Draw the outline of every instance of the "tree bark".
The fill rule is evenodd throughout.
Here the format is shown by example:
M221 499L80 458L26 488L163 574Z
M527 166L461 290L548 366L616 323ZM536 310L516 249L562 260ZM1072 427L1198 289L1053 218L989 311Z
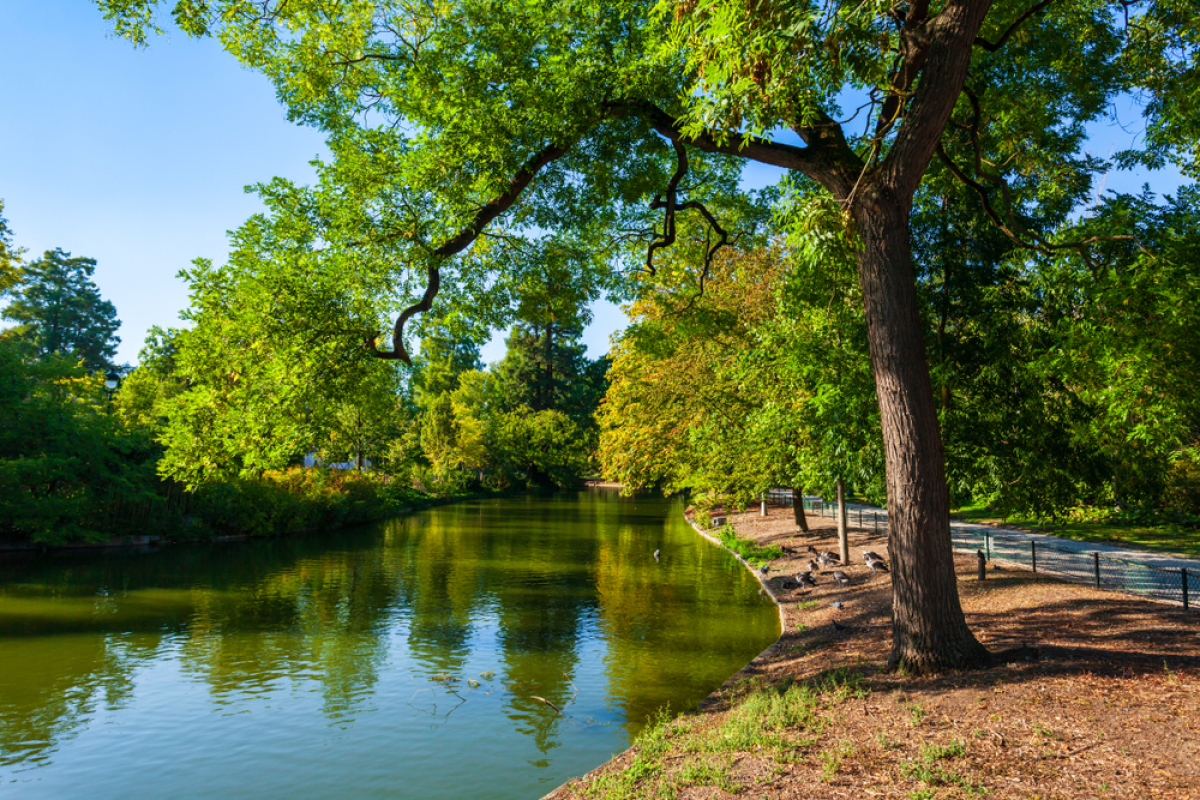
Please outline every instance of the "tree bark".
M803 493L800 487L792 487L793 503L793 513L796 526L803 532L809 532L809 528L804 507Z
M893 644L889 665L921 673L980 666L989 662L988 653L969 630L959 601L949 528L949 497L944 458L911 263L909 224L910 201L894 195L883 181L871 181L861 189L853 214L860 240L858 265L885 448L889 507L889 549L893 589Z

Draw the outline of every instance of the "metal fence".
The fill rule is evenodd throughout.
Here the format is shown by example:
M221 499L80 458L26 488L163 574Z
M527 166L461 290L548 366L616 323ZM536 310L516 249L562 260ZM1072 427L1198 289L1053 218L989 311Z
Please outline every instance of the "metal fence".
M1200 570L1161 566L1118 558L1099 551L1085 551L1033 539L1028 535L987 527L954 523L950 531L954 549L970 552L982 552L987 561L1004 563L1074 582L1180 604L1186 609L1200 605ZM856 505L847 509L847 525L886 535L888 522L886 511ZM837 506L818 497L805 496L802 501L805 511L824 517L836 518ZM773 489L768 494L768 503L790 507L795 503L790 489Z

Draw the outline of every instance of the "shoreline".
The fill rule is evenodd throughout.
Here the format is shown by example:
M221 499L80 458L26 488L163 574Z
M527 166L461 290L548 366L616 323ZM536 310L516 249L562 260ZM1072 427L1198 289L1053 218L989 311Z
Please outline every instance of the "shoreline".
M697 706L643 735L603 764L555 789L542 800L671 796L723 800L750 795L767 800L792 800L801 796L961 798L989 795L999 800L1028 800L1031 791L1060 800L1093 800L1096 796L1192 798L1200 775L1200 658L1194 646L1200 635L1200 615L1150 601L1005 566L978 580L974 555L955 552L958 591L967 621L981 643L994 653L1032 644L1039 657L968 671L915 677L886 669L891 642L891 583L888 575L870 575L861 563L843 566L851 584L840 586L822 569L815 589L797 587L789 577L807 566L806 545L832 550L836 542L836 521L810 515L808 534L796 531L789 509L771 505L768 518L754 510L728 515L740 539L788 548L764 579L786 622L780 638ZM886 539L868 527L849 527L852 556L868 548L887 554Z
M731 675L715 690L697 703L697 710L708 709L721 702L727 691L747 676L754 674L767 663L783 642L787 633L787 622L785 608L768 581L742 557L724 545L720 540L704 530L684 513L684 521L697 533L706 540L729 553L747 569L759 582L765 595L773 602L778 613L780 629L778 638L736 672ZM636 740L626 748L582 775L571 778L545 795L539 800L564 800L573 783L587 780L610 767L615 762L630 753L637 745ZM620 487L619 483L610 486Z
M93 542L81 541L58 544L48 544L28 542L0 542L0 559L20 555L33 556L67 552L102 551L106 552L127 549L150 551L170 546L216 543L234 543L275 539L331 532L360 525L368 525L387 519L410 515L427 509L455 503L514 496L522 492L505 491L492 493L475 493L438 498L430 496L413 505L341 524L281 530L266 534L236 533L197 538L176 538L164 536L133 534Z

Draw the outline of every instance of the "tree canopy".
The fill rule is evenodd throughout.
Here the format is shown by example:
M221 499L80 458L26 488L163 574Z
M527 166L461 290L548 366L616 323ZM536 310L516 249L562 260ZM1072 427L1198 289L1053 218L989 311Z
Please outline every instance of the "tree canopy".
M291 118L326 130L333 156L311 189L277 181L261 189L274 214L273 230L310 230L305 259L337 267L331 293L305 319L357 338L374 357L410 361L403 330L413 317L442 303L496 314L490 289L511 283L539 246L572 254L573 274L600 290L635 268L660 278L655 255L675 243L677 223L686 218L707 225L706 247L686 281L666 282L666 290L697 294L721 249L740 234L710 211L737 199L739 167L750 160L786 169L794 188L828 197L853 254L886 457L894 596L893 662L919 671L984 663L988 656L966 628L954 583L948 525L949 489L913 256L925 254L913 214L925 191L936 198L939 180L967 186L988 222L1017 247L1098 264L1107 256L1100 244L1136 234L1090 234L1059 224L1075 213L1080 190L1106 163L1079 153L1087 124L1106 115L1114 99L1133 92L1144 99L1144 147L1114 155L1116 165L1173 163L1196 176L1200 141L1194 98L1200 83L1198 10L1192 0L1043 0L1029 5L972 0L799 3L681 2L375 2L364 0L179 0L170 13L189 35L214 35L243 63L270 76ZM97 0L119 33L141 44L156 27L157 0ZM377 346L378 321L387 313L393 321L390 349Z

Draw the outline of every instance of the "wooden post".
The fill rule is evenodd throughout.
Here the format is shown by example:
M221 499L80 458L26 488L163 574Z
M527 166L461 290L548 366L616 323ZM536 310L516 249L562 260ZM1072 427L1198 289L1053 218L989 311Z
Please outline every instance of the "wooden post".
M1037 571L1036 540L1031 540L1031 556L1032 570L1035 574Z
M849 564L850 556L848 543L847 524L847 512L845 500L844 482L840 479L837 483L837 514L838 536L840 558L843 564Z
M984 553L982 550L977 550L977 568L978 580L982 581L986 579L986 561Z
M761 496L760 515L764 517L768 516L767 505L767 496L764 492Z
M799 487L792 487L793 503L793 508L794 520L797 528L802 531L807 533L809 529L805 513L803 493Z
M1094 565L1095 581L1097 589L1101 587L1100 552L1094 552Z
M1186 611L1189 607L1189 593L1188 574L1186 568L1181 568L1181 582L1183 607Z

